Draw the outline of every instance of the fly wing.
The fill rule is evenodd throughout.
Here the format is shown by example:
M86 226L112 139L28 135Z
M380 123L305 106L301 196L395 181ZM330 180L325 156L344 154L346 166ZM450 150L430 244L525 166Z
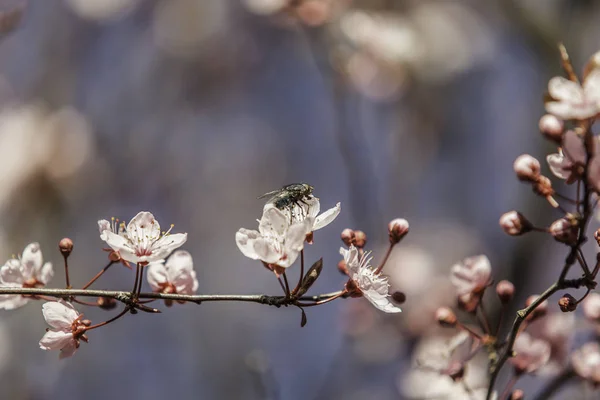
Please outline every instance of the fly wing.
M273 197L277 196L278 194L282 192L283 189L279 189L269 192L266 193L258 197L257 199L260 199L265 198L270 196Z

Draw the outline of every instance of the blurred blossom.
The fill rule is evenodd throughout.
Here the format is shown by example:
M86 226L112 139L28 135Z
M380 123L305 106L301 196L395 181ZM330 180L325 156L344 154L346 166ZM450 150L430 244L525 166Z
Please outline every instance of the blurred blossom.
M0 178L0 211L4 208L11 194L30 179L41 173L51 180L58 180L67 178L76 173L91 157L93 150L93 144L89 126L84 117L72 108L64 108L55 112L50 112L43 107L34 105L25 105L6 108L0 111L0 157L3 161L3 172Z
M483 400L487 391L488 380L485 355L481 352L468 361L478 344L467 332L462 332L450 339L442 336L436 336L421 339L412 357L417 367L405 375L400 377L397 385L404 396L417 399L431 399L436 398L449 400L472 399ZM447 374L459 366L464 366L464 377L454 380Z
M271 15L282 11L285 7L289 5L290 0L242 0L242 2L247 9L251 12L261 15Z
M546 111L551 114L563 120L572 120L570 119L582 120L594 117L600 112L600 69L595 69L586 78L582 86L577 82L571 81L563 77L555 77L550 80L548 84L548 91L553 100L546 103Z
M68 0L64 0L69 7L78 15L83 18L100 21L107 20L112 20L123 16L135 9L139 2L139 0Z
M593 292L595 293L590 293L587 297L583 302L582 307L583 305L583 311L586 318L594 322L600 322L600 293Z
M581 378L588 380L596 385L600 384L600 345L595 342L591 342L584 345L573 353L571 359L574 370Z
M515 368L518 373L531 373L535 372L542 367L549 361L551 353L551 346L547 341L540 339L536 339L526 332L521 332L516 339L513 348L516 355L508 360Z
M197 55L210 40L225 32L228 27L227 21L228 17L228 6L226 1L174 0L157 2L154 14L153 29L156 44L162 49L173 55L184 57Z
M559 373L566 363L572 346L576 328L576 316L572 313L555 312L549 313L531 323L528 329L528 333L533 337L547 342L550 346L550 356L548 361L537 373L544 375L551 375Z
M492 34L478 15L467 6L458 3L420 2L402 13L389 11L377 12L351 9L341 15L338 26L334 27L340 37L336 51L343 67L349 78L363 94L378 100L387 100L398 94L402 88L407 68L420 79L431 80L445 80L478 64L490 60L493 48Z

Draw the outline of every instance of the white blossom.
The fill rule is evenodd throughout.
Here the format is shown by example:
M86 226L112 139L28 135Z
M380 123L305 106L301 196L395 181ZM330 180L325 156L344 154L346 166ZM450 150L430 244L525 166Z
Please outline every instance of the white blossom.
M0 268L0 287L22 287L27 288L42 287L48 284L54 274L51 262L43 263L42 253L38 243L30 243L24 250L22 256L18 259L11 259L7 261L5 265ZM0 307L9 311L25 305L30 299L21 295L0 295Z
M376 308L387 313L394 313L401 312L401 309L392 303L390 299L388 277L382 275L371 267L370 262L372 259L369 252L360 256L358 250L355 246L351 245L349 249L340 248L340 253L344 258L348 274L360 290L363 296L373 304Z
M267 264L277 265L283 268L288 268L294 263L303 247L306 237L314 226L314 217L308 215L296 222L285 212L276 208L273 204L267 203L264 208L262 217L259 223L258 231L241 228L236 234L236 243L241 252L247 257L256 260L260 260Z
M515 341L513 348L516 355L508 360L521 372L532 373L536 371L547 364L550 359L551 353L551 346L547 341L540 339L536 339L526 332L521 332Z
M574 371L581 377L595 384L600 384L600 345L595 342L590 342L573 352L571 359Z
M160 226L158 222L150 212L139 212L128 224L124 232L113 232L109 227L106 220L102 220L98 222L101 231L100 236L111 248L119 253L122 259L130 262L146 264L152 262L159 261L163 259L176 249L185 243L187 239L187 233L170 234L170 229L166 232L161 233Z
M147 279L153 291L165 293L173 293L191 295L195 293L198 288L198 281L196 277L196 273L193 268L193 262L192 257L189 252L182 250L176 250L169 258L166 262L162 261L150 263L147 270Z
M562 77L555 77L550 80L548 86L549 95L556 101L546 102L546 111L551 114L563 120L583 120L594 117L600 112L600 69L596 69L588 75L582 85Z
M301 222L309 217L311 217L309 221L312 225L310 227L310 232L318 230L330 224L339 214L341 210L341 203L338 202L335 206L327 210L320 214L320 202L318 198L311 195L306 199L300 201L290 208L285 208L282 212L291 219L292 222Z
M60 359L72 356L76 351L79 346L79 337L84 331L78 331L81 316L70 303L62 301L46 302L42 307L43 316L47 323L50 327L39 342L40 348L44 350L60 350Z

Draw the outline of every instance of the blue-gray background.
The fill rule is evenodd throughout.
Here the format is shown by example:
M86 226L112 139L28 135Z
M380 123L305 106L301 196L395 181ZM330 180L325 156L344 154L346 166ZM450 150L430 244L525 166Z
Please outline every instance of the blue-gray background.
M563 255L560 246L542 238L515 239L504 236L496 223L503 212L517 207L542 225L559 216L513 177L512 160L525 151L542 158L552 149L536 131L547 79L560 73L555 42L564 40L577 67L600 47L597 2L560 0L356 1L350 6L403 17L404 23L421 23L434 46L418 48L426 60L396 67L402 77L395 94L384 99L356 85L331 63L340 34L335 25L345 9L339 7L326 25L310 26L297 15L255 15L236 0L92 0L97 9L76 0L30 0L19 26L0 42L0 178L0 252L4 260L21 252L27 242L40 241L45 258L55 263L56 275L51 286L60 287L65 280L56 243L65 235L74 239L71 280L81 285L107 262L95 221L113 216L128 219L141 210L152 211L162 225L190 235L185 247L193 255L202 293L280 293L276 280L258 263L243 257L233 239L239 227L255 228L263 204L255 197L289 182L310 182L325 209L340 201L343 211L335 222L318 233L306 256L311 261L323 256L326 266L314 292L336 291L345 282L336 269L340 231L348 226L366 231L377 260L386 246L386 222L397 216L410 220L412 232L402 245L420 256L395 260L386 269L396 289L410 293L409 275L420 270L423 257L444 277L452 263L468 255L486 252L492 261L496 279L512 277L519 288L519 301L549 285ZM39 351L37 343L45 328L40 303L32 302L16 312L1 312L1 399L109 398L154 399L174 398L401 399L398 383L419 333L409 333L419 317L431 318L418 308L423 299L409 296L402 314L387 317L361 308L363 300L340 301L308 310L308 325L301 329L299 311L238 303L176 306L159 315L137 314L90 333L90 339L72 359L59 361L56 353ZM97 288L129 289L134 278L130 270L115 268L98 282ZM96 323L110 315L97 310L82 310ZM1 0L4 11L21 2Z

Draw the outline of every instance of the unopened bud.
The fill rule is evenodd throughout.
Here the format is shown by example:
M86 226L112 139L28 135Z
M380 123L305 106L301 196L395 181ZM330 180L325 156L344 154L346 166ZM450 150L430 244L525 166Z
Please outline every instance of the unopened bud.
M533 226L522 214L516 211L511 211L504 214L500 217L499 223L501 227L505 233L512 236L516 236L521 235L528 232L532 230Z
M367 242L367 236L363 231L357 230L353 233L355 233L355 246L358 248L364 248Z
M547 115L542 116L539 122L539 128L544 137L550 140L555 142L560 145L561 144L564 130L564 125L563 121L559 119L555 116L550 114L545 114Z
M558 303L560 308L562 312L572 312L576 310L577 308L577 300L571 295L567 293L568 294L564 294L559 300Z
M391 296L393 300L394 301L398 304L403 304L406 300L406 294L400 291L394 291Z
M348 247L349 247L355 243L355 234L354 230L347 228L342 231L341 235L341 239L344 244Z
M81 321L81 325L82 324L87 327L91 326L91 321L89 319L85 319Z
M71 253L73 249L73 241L69 238L64 238L60 240L59 245L59 249L63 256L64 257L68 257Z
M463 295L458 296L457 300L457 304L460 309L466 312L472 313L475 312L478 306L481 299L480 296L472 293L468 293Z
M550 225L549 231L556 241L567 244L573 244L577 241L578 229L575 219L563 217L557 220Z
M343 260L343 259L339 261L337 265L338 271L344 275L348 275L348 272L345 260Z
M403 237L407 235L409 231L409 224L407 220L400 218L396 218L389 223L388 226L389 237L390 243L395 244L401 241Z
M117 306L117 302L115 299L107 297L99 297L97 300L97 306L105 310L109 310L113 309Z
M457 318L454 312L450 308L446 307L441 307L436 310L435 315L436 320L441 326L446 327L452 327L456 326L457 322Z
M537 181L533 184L532 188L535 193L541 196L546 197L554 195L554 189L552 188L552 184L549 178L545 176L541 175L537 177Z
M358 285L353 279L349 279L347 283L345 284L345 288L351 297L355 298L357 297L361 297L364 295L363 294Z
M594 237L598 245L600 246L600 229L599 229L594 233Z
M514 162L513 167L516 174L519 180L524 181L531 182L535 182L540 175L541 166L538 160L530 155L524 154L517 158Z
M506 304L510 302L514 297L515 289L514 284L507 280L501 280L496 286L496 292L502 304Z
M529 319L536 319L543 316L547 313L548 309L548 302L549 301L545 300L537 306L531 313L528 318ZM539 295L532 295L527 298L526 303L525 302L527 308L528 307L535 301L538 299Z
M515 389L511 394L509 398L509 400L523 400L524 398L524 394L523 390L519 389Z

